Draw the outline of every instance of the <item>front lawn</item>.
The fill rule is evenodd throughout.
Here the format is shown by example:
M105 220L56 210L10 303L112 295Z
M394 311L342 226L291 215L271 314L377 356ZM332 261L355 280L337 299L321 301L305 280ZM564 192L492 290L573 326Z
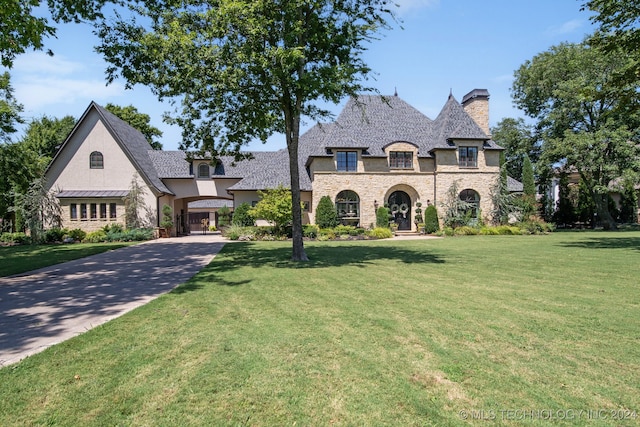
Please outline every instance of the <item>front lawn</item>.
M100 253L130 245L136 243L126 242L115 242L113 243L93 243L71 244L30 245L10 246L0 246L0 277L23 273L40 268Z
M305 247L312 261L302 264L290 263L290 242L253 242L228 244L207 268L176 290L124 316L0 371L0 425L258 425L488 425L487 420L506 425L636 425L640 416L640 293L637 270L640 263L640 232L585 232L532 236L481 236L405 241L308 242Z

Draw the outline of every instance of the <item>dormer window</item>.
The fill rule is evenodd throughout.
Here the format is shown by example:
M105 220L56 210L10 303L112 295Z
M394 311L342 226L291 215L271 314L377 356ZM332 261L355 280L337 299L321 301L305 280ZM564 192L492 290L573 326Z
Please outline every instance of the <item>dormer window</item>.
M478 166L477 162L478 152L478 147L461 146L458 150L459 160L459 166L466 168L474 168Z
M95 151L90 154L90 169L103 169L104 167L104 161L102 153L97 151Z
M337 151L336 154L337 171L342 172L353 172L357 171L357 151Z
M389 167L397 169L413 169L413 152L409 152L391 151L389 154Z
M210 176L209 165L205 163L201 163L198 167L198 178L209 178Z

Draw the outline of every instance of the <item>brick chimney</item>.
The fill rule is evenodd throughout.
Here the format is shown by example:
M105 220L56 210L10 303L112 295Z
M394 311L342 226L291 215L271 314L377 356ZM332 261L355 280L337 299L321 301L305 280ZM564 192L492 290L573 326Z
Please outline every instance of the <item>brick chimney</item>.
M461 103L465 111L479 126L488 136L490 136L489 121L489 93L487 89L475 89L464 96Z

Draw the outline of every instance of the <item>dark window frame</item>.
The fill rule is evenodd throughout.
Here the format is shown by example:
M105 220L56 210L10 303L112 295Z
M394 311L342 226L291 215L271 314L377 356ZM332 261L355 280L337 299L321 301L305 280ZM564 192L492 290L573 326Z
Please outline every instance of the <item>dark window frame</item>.
M478 168L478 147L474 146L460 146L458 149L459 167L466 168Z
M78 207L76 203L72 203L71 205L70 203L70 220L78 220Z
M104 169L104 157L102 153L98 151L95 151L90 154L90 169Z
M336 170L339 172L357 172L357 167L358 155L357 151L336 151Z
M413 169L413 157L414 153L410 151L391 151L389 154L389 167L395 169Z

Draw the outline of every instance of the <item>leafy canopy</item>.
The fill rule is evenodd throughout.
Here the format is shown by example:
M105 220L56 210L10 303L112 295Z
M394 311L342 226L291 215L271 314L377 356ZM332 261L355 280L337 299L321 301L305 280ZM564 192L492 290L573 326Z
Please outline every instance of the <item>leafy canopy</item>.
M168 99L174 103L174 109L166 118L171 122L180 125L183 131L183 150L195 147L213 154L231 153L242 159L241 147L254 139L265 141L273 133L284 133L287 145L293 210L293 260L307 260L303 245L299 174L298 143L302 118L320 119L329 115L328 111L318 106L319 101L337 103L344 97L372 89L364 84L372 72L362 59L367 43L374 39L379 30L389 27L387 19L393 16L393 3L386 0L358 0L338 1L316 0L139 0L131 9L143 19L117 17L113 22L104 22L97 31L102 41L97 49L110 65L107 70L108 82L122 76L129 86L145 84L161 99Z
M162 137L162 131L150 124L150 115L139 112L133 105L131 105L124 107L109 103L104 107L106 109L138 130L143 134L154 150L162 150L162 144L155 137Z

